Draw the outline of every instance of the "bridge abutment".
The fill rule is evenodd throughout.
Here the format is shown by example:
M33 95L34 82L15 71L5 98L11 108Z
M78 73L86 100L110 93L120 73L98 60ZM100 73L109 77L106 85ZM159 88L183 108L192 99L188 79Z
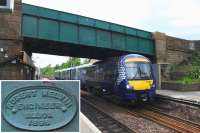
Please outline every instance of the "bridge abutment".
M22 15L21 11L22 7L22 3L21 0L15 0L14 8L13 12L0 12L0 79L8 80L23 79L31 79L33 78L29 76L34 74L33 73L33 67L20 61L21 51L23 51L23 40L21 32L21 23Z
M164 33L158 32L154 32L153 35L155 43L156 62L158 66L158 74L157 76L159 80L157 81L159 82L158 85L159 88L162 88L162 82L164 82L170 79L171 68L175 65L182 64L180 63L186 62L190 62L190 58L192 57L193 53L200 50L200 41L187 40L170 36L169 36Z
M166 35L165 33L156 32L154 33L153 34L155 42L155 47L156 59L158 64L178 64L185 60L187 60L187 58L191 56L193 52L198 50L197 45L198 44L193 41L187 40Z

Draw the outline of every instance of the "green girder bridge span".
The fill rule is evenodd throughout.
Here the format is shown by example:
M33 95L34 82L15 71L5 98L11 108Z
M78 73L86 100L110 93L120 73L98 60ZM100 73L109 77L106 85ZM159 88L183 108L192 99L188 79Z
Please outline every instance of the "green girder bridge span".
M121 55L127 53L136 53L148 56L152 59L154 59L155 53L155 46L154 41L152 37L152 33L146 31L128 27L91 18L64 12L54 10L36 6L31 5L22 3L22 33L24 41L24 46L28 51L36 53L53 54L57 55L72 56L86 58L91 58L102 59L113 56Z

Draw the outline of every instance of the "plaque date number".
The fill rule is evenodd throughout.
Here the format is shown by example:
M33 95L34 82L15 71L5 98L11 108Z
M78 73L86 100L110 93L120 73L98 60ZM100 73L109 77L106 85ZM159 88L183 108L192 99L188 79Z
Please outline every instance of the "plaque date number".
M29 122L29 126L49 126L50 124L48 120L32 120Z

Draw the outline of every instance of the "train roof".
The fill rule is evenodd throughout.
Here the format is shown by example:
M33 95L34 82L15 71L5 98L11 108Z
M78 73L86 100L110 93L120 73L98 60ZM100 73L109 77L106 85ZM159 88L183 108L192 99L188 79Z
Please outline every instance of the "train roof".
M146 60L147 62L151 62L150 59L142 55L138 54L128 54L123 56L122 55L122 59L133 58L142 58Z
M127 57L140 58L147 58L148 60L148 58L142 55L138 54L129 54L121 56L123 57Z
M65 71L70 70L81 68L85 68L90 67L96 64L98 64L102 62L105 62L103 61L98 61L94 63L85 64L78 66L67 68L54 71L57 72L61 72ZM151 62L148 58L142 55L138 54L127 54L122 56L116 57L119 58L123 59L128 58L144 58L150 62ZM111 57L108 59L117 58L115 57Z
M57 72L61 72L65 71L70 70L81 68L84 68L92 66L94 64L84 64L82 65L73 67L61 69L59 70L54 71Z
M142 58L149 62L150 62L152 61L148 58L142 55L138 54L127 54L120 56L116 56L107 58L107 60L114 60L112 59L124 60L128 58ZM101 63L107 61L105 60L101 60L99 61L98 61L92 64L95 64L93 65Z
M83 68L93 66L93 64L83 64L83 65L72 67L70 68L72 69Z

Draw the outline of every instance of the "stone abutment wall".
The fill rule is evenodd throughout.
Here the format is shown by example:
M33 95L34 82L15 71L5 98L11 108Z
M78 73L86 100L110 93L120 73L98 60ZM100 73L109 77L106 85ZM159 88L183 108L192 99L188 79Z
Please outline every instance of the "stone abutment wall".
M158 72L159 86L157 87L161 88L162 81L163 82L164 82L169 79L170 75L170 71L172 66L178 64L182 63L184 60L184 62L188 62L190 61L189 58L190 57L194 54L193 53L200 50L200 41L195 41L182 39L169 36L163 33L157 32L154 33L154 34L156 54L156 61L158 65Z

